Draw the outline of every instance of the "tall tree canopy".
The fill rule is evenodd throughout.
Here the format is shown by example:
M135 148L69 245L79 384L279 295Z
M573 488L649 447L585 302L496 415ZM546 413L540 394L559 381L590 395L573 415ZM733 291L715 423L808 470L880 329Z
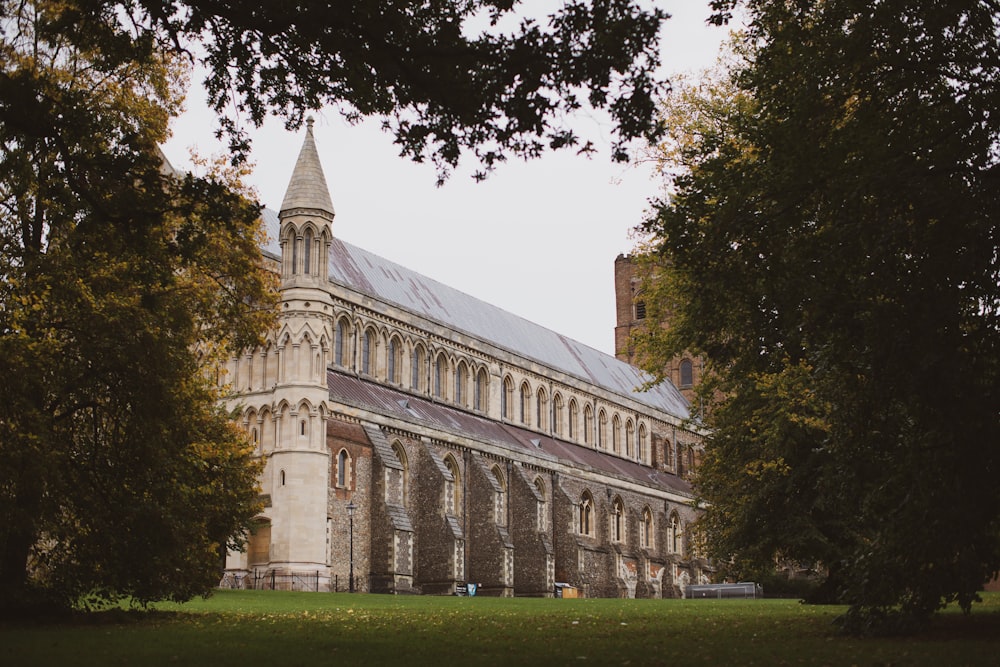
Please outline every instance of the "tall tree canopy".
M180 71L166 59L108 63L100 51L73 45L60 34L62 2L3 2L0 70L0 378L0 580L0 608L8 610L43 600L65 604L130 596L138 601L190 597L216 584L220 550L244 531L255 513L257 468L244 436L218 406L218 392L205 376L206 363L224 352L256 343L275 316L274 280L260 265L259 209L220 174L181 177L170 172L158 150L179 100Z
M590 148L566 122L584 103L609 112L616 126L615 158L626 160L625 141L657 134L655 101L662 85L655 72L659 64L657 33L666 16L661 10L641 8L636 0L577 0L563 4L547 19L520 18L523 12L536 9L515 0L469 0L427 3L422 0L264 0L250 4L236 0L71 0L63 3L62 20L54 27L75 45L97 48L111 61L132 62L163 50L195 54L207 68L206 88L236 157L248 149L245 122L259 124L268 112L278 112L296 126L306 110L329 104L339 107L347 117L379 116L394 134L403 154L418 160L433 159L442 178L467 150L473 152L486 171L510 155L532 158L548 147Z
M672 192L645 227L651 234L656 302L646 306L670 313L670 331L650 330L642 342L651 371L682 348L707 355L723 397L707 416L713 432L696 482L708 507L701 525L711 554L738 572L773 564L776 557L820 562L828 569L827 593L853 606L843 620L852 632L913 628L951 600L968 610L982 584L1000 568L1000 259L1000 7L993 0L829 0L825 2L749 0L743 4L749 26L726 78L673 100L670 112L689 133L668 144ZM713 4L722 14L738 3L721 0Z

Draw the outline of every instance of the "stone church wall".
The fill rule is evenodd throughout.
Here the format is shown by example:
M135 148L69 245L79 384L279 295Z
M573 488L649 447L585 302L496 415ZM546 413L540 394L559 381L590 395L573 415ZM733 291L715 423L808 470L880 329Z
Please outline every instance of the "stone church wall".
M508 551L514 549L508 530L508 520L509 500L505 499L497 517L497 494L507 497L508 493L499 485L494 473L494 467L506 476L507 462L486 457L477 453L470 453L466 472L469 482L469 532L468 547L469 581L479 585L479 594L509 597L514 593L505 571Z
M436 451L432 452L432 445L420 443L417 453L413 494L414 520L416 535L416 579L421 592L427 594L451 594L456 582L454 561L456 550L456 539L446 513L446 482L441 455Z
M413 555L415 544L413 530L406 504L409 496L410 470L404 468L399 459L394 457L392 451L376 445L374 449L373 481L371 499L372 511L371 542L371 592L419 592L413 590ZM405 441L394 437L393 442L401 447L407 458L407 464L415 454L407 449Z
M549 490L553 487L548 473L516 465L511 466L510 489L510 533L514 548L514 594L520 596L551 596L553 591L549 563L552 557L552 545L549 533L551 503L548 499ZM537 477L542 481L543 490L539 490L534 482ZM539 505L543 513L541 526L539 520Z
M372 521L371 505L365 500L372 497L372 449L361 426L331 419L327 424L327 446L331 457L330 490L328 498L328 538L330 547L331 585L332 590L349 590L350 562L351 522L347 509L348 502L353 502L356 508L353 519L353 547L356 590L367 591L369 582L371 533ZM339 476L338 462L341 450L348 452L347 469L344 473L344 485L338 484Z
M607 513L604 487L567 475L559 475L559 495L553 509L558 512L559 532L556 541L556 577L558 581L568 583L577 587L585 597L616 597L616 592L610 578L610 554L604 543L602 527L606 521ZM590 535L581 533L578 524L578 506L585 492L590 494L594 502Z
M563 485L564 475L554 475L552 490L552 534L555 557L555 582L564 583L582 590L583 584L578 558L579 541L575 525L575 516L579 498L569 495Z

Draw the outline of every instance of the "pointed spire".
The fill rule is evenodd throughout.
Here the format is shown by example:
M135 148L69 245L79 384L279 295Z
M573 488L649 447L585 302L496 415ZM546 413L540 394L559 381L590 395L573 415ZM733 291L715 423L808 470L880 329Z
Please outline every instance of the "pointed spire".
M295 210L307 210L320 213L332 221L335 213L313 136L313 117L306 118L306 134L279 213L281 217Z

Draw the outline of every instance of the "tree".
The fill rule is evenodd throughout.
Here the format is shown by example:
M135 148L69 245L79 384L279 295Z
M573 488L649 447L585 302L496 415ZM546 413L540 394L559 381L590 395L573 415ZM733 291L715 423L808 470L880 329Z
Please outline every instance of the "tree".
M707 506L701 526L711 554L736 570L766 566L781 557L822 562L830 573L825 592L851 606L843 625L852 632L912 630L952 600L968 611L983 583L1000 570L1000 489L994 481L1000 460L1000 258L998 252L1000 129L995 120L1000 104L1000 7L988 0L912 3L893 0L838 0L823 3L750 0L744 4L749 26L728 81L741 98L737 105L708 98L705 107L718 114L705 133L674 152L673 192L644 227L652 236L662 302L673 311L670 333L647 338L647 364L686 347L707 355L722 399L707 417L713 430L696 484ZM714 2L721 15L737 3Z
M487 172L510 155L533 158L547 147L589 149L566 123L565 118L586 104L610 112L619 139L614 156L621 161L628 157L624 144L633 138L656 136L655 98L663 85L655 73L659 63L656 35L666 15L658 9L643 9L633 0L569 1L545 21L520 17L518 0L465 0L460 2L299 0L294 3L266 0L251 7L236 0L134 0L76 0L65 3L64 18L57 27L72 43L100 49L106 57L122 62L141 60L160 50L199 55L208 70L206 89L237 159L249 147L242 120L258 125L269 111L281 113L297 128L305 111L329 104L339 107L347 117L381 116L406 157L434 160L442 180L465 152L471 150Z
M225 173L180 176L169 171L157 147L178 104L182 72L167 59L108 64L102 52L75 47L58 33L63 3L4 3L3 64L0 74L0 275L0 375L0 515L0 605L6 612L47 601L65 605L130 597L140 602L166 598L182 600L209 590L217 581L220 548L237 544L256 512L258 466L246 438L218 405L218 390L205 371L221 353L256 343L273 321L276 306L274 278L261 266L259 209Z

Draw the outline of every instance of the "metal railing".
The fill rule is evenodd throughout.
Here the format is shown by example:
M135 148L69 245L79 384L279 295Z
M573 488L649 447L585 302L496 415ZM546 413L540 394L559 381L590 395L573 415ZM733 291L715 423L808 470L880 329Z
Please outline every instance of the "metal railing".
M692 599L708 598L713 599L758 599L763 598L763 590L761 585L753 582L687 585L685 589L685 598Z
M218 586L221 589L310 591L346 592L351 590L349 578L334 575L329 580L329 584L321 586L320 572L285 572L260 570L248 573L225 572ZM353 590L359 592L369 590L368 583L365 576L355 576Z

